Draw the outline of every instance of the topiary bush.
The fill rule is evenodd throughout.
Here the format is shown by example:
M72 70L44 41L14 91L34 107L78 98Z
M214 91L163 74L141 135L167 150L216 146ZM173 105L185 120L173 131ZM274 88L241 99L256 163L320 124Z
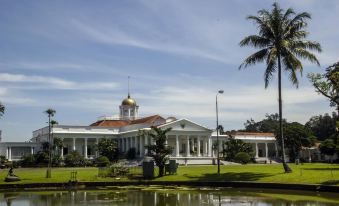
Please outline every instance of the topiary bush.
M105 156L101 156L97 158L96 161L96 165L99 167L105 167L109 165L110 163L109 159Z
M244 152L240 152L236 154L234 159L236 163L237 162L242 164L246 164L250 162L251 158L249 154Z
M85 160L83 156L77 151L74 151L70 152L70 153L66 155L64 160L65 166L70 167L86 166L85 165Z

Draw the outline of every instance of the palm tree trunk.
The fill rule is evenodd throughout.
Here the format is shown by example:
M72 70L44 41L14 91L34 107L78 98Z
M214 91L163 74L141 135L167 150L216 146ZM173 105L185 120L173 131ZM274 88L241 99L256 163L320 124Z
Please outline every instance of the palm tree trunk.
M279 100L279 135L281 140L282 154L282 160L285 173L289 173L292 172L292 171L287 164L285 158L285 151L283 134L282 111L282 99L281 76L281 63L280 54L278 54L278 82Z

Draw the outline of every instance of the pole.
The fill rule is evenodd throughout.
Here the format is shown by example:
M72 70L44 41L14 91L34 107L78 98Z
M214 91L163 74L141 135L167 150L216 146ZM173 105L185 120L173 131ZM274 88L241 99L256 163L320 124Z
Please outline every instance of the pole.
M216 120L217 128L216 126L217 136L217 161L218 169L217 174L220 175L220 166L219 151L219 130L218 115L218 103L217 98L218 94L217 92L216 99Z
M51 178L51 116L50 114L48 115L49 121L49 127L48 142L49 158L47 171L46 178Z

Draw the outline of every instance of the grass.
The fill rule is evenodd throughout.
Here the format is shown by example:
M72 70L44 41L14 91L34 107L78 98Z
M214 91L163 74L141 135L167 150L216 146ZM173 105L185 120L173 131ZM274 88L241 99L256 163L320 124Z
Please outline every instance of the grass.
M313 163L311 164L307 164L299 165L289 164L293 171L293 173L284 174L281 164L263 165L252 164L250 165L229 165L221 166L221 176L216 175L217 167L215 166L179 166L177 175L167 175L153 180L158 181L243 181L260 182L283 183L316 184L339 185L339 165L329 164L323 164ZM101 181L105 182L120 181L132 181L135 179L120 178L122 179L110 178L104 178L98 177L98 168L53 168L52 173L52 178L48 179L45 178L46 172L46 168L22 168L18 169L15 169L15 174L23 180L15 183L23 183L68 182L70 179L71 171L77 171L77 177L78 181ZM0 184L5 184L4 179L7 174L8 170L0 170Z

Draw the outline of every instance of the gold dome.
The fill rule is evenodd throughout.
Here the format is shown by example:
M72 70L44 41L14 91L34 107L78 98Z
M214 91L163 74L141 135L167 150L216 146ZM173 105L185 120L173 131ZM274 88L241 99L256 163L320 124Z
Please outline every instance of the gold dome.
M122 101L122 105L127 106L136 106L136 101L133 99L129 97L131 96L129 96Z

